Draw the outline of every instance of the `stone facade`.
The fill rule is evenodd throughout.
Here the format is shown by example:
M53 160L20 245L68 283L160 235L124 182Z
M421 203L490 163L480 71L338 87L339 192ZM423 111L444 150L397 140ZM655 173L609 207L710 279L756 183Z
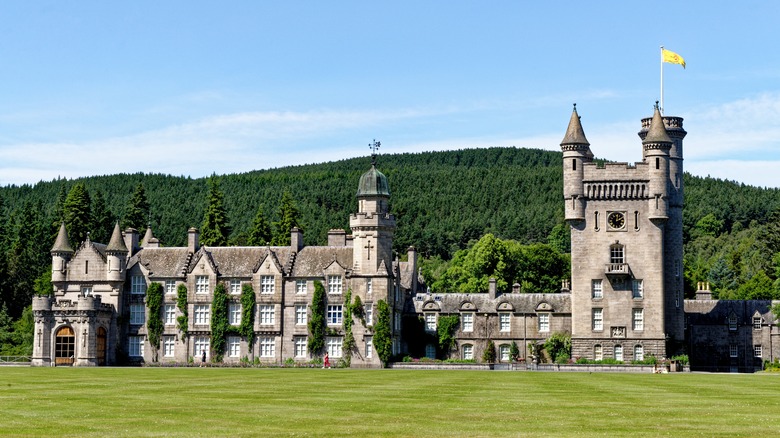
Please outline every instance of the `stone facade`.
M306 347L315 280L322 282L327 292L328 352L335 361L342 356L344 295L348 289L364 303L366 324L356 321L352 328L357 348L352 353L352 366L376 367L381 364L372 345L378 300L390 304L394 353L402 353L423 342L421 355L480 360L490 341L496 346L497 362L509 362L512 343L517 345L521 361L533 359L529 346L540 345L555 332L571 334L573 358L622 360L627 363L651 355L661 358L687 352L693 370L726 371L755 371L765 361L780 358L780 335L768 301L713 301L706 285L701 285L696 300L683 300L682 253L683 161L683 119L663 116L656 106L653 117L641 120L642 161L635 163L596 163L575 107L562 143L565 218L571 229L571 277L556 294L524 294L518 285L500 292L492 280L487 294L430 293L418 273L416 249L409 248L406 263L393 258L393 236L397 224L387 205L390 195L387 179L374 165L360 179L357 195L358 211L349 217L351 233L331 229L327 246L304 246L302 231L293 228L290 247L209 247L199 245L197 229L189 229L187 247L162 247L149 229L141 242L133 228L121 232L117 224L108 245L86 241L73 250L63 224L51 253L54 296L34 298L35 331L33 365L110 365L123 363L199 361L204 350L210 356L210 314L215 286L223 284L229 294L232 323L240 312L240 289L249 283L256 293L254 343L229 335L223 360L236 363L244 358L271 364L312 359ZM145 291L155 281L165 288L162 316L166 326L156 358L147 341ZM443 316L457 316L459 322L452 351L438 352L434 334ZM186 286L188 323L186 336L175 324L179 315L176 290L181 285ZM423 327L423 334L405 326L403 321Z

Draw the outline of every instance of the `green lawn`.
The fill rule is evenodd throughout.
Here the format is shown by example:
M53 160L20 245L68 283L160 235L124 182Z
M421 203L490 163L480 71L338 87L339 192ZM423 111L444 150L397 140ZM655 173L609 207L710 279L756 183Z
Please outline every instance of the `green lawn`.
M44 368L0 367L0 435L35 436L257 436L278 435L321 436L482 436L583 435L768 436L780 433L780 374L731 375L727 374L614 374L458 371L178 368Z

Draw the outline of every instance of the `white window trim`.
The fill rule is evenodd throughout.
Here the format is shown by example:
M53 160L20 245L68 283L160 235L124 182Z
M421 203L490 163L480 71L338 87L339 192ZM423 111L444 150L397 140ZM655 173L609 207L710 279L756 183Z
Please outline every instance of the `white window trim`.
M465 312L461 314L461 320L462 332L466 333L473 332L474 324L474 312Z
M199 275L195 277L196 294L208 294L210 286L209 281L209 276L205 275Z
M511 313L507 312L500 312L499 315L499 324L500 332L511 332Z
M261 275L261 294L275 294L275 275Z
M603 283L601 279L596 279L592 280L592 298L599 299L599 298L603 298Z
M260 305L260 325L266 326L275 324L275 305Z
M295 325L302 326L307 324L307 305L295 305Z

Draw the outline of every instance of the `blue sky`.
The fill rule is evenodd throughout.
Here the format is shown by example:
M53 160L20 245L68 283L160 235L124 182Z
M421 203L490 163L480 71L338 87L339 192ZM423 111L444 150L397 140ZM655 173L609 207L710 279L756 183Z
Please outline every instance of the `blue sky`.
M665 64L665 114L685 117L685 169L693 174L723 178L760 186L780 187L780 61L776 21L780 14L779 2L435 2L241 2L160 1L113 2L12 1L0 3L0 19L4 30L0 45L0 185L125 172L155 172L196 177L366 156L371 139L381 140L383 154L493 146L514 146L558 150L575 101L594 155L615 161L640 161L639 120L652 115L652 104L659 99L660 44L686 58L687 68Z

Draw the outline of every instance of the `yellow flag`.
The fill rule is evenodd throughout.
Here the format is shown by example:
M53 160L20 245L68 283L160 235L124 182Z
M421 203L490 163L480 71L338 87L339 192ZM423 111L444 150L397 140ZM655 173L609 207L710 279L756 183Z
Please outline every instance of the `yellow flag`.
M686 65L685 60L681 56L676 53L662 48L662 58L663 62L682 65L684 69Z

